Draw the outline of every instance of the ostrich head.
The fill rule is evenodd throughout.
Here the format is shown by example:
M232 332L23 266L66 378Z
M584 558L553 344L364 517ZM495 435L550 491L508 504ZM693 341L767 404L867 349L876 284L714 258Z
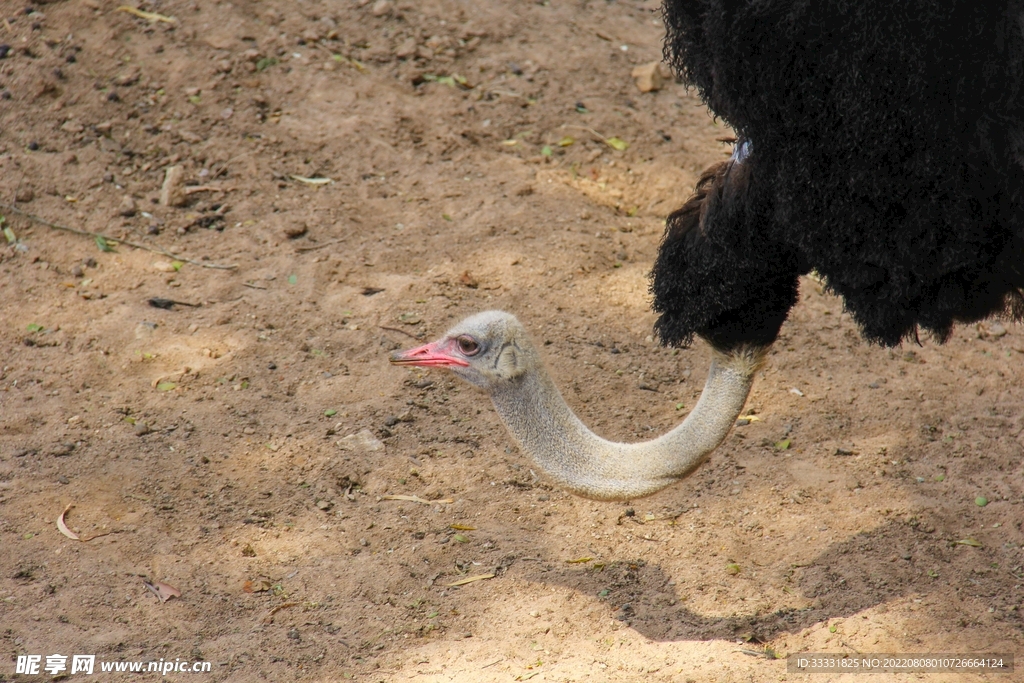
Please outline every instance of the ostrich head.
M579 495L599 500L623 500L648 495L690 474L724 438L742 408L765 348L743 347L728 352L716 351L703 395L684 422L658 439L640 443L613 443L594 434L573 413L546 372L539 355L521 324L513 315L498 311L486 311L463 320L435 342L391 355L392 364L447 368L463 379L489 393L496 410L516 442L559 484Z
M439 366L448 368L464 380L490 393L506 386L537 365L538 359L525 330L514 315L500 311L487 311L472 316L455 325L439 340L416 348L393 353L390 360L392 364L430 367Z

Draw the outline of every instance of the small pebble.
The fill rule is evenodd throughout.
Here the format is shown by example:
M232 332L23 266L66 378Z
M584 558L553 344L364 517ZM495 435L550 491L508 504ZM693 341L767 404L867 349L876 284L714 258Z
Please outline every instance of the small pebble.
M74 450L76 446L74 443L69 442L65 442L54 446L50 449L50 454L55 457L61 457L70 455Z
M38 142L34 140L29 142L28 147L29 151L36 151L38 150L40 146Z
M267 367L270 370L275 370L277 369L277 365L273 362L270 362Z
M362 538L359 540L359 544L364 547L369 547L370 543L366 538Z
M187 196L184 191L185 175L183 166L168 166L165 172L165 178L161 190L159 202L164 206L183 206L187 201Z
M63 475L62 475L58 477L57 481L61 484L66 485L70 483L70 482L69 478Z
M134 199L129 195L125 195L119 205L118 212L121 216L128 217L134 216L137 212L137 205Z
M284 227L282 231L285 237L289 239L296 239L303 236L307 233L308 229L307 224L301 222Z
M389 0L377 0L371 8L371 14L376 17L383 17L391 14L393 10L393 3Z
M636 66L631 73L638 91L645 93L659 90L663 88L666 80L666 76L665 71L668 69L659 61Z
M0 44L0 59L3 59L7 57L11 49L11 46L7 44Z
M395 56L400 59L406 59L416 55L418 46L415 38L409 37L395 49Z
M387 417L384 422L385 426L390 427L394 426L400 422L399 418L393 415Z
M301 637L299 631L293 627L292 629L288 631L287 635L289 639L296 641L300 641Z
M143 422L137 422L134 426L134 431L137 436L142 436L147 434L151 431L147 423Z
M96 260L92 257L87 257L83 262L84 265L89 268L96 268L97 264Z
M25 203L30 202L35 198L34 191L31 187L22 187L17 190L15 196L16 201L20 203Z

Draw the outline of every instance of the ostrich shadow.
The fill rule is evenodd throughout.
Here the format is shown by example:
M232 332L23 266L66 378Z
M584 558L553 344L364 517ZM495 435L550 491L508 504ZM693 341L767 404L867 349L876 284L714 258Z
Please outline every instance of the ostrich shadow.
M801 565L780 564L760 569L761 573L787 582L793 593L811 600L810 607L782 608L769 613L736 614L729 616L705 616L687 608L675 598L675 589L668 585L671 577L658 566L639 561L614 561L601 570L549 565L532 569L523 577L538 582L564 586L585 594L600 596L608 605L609 614L653 641L743 639L752 642L767 642L783 632L793 633L830 619L847 617L909 594L924 595L957 589L955 585L969 585L974 596L1005 596L1011 601L1018 580L1007 571L976 571L999 561L998 551L985 548L965 548L947 540L938 532L928 533L906 523L889 521L881 526L830 546L825 552ZM1002 624L1024 632L1024 623L1018 610L1009 612L1010 616ZM697 582L681 585L684 591L714 590L713 586ZM938 567L937 577L928 573Z

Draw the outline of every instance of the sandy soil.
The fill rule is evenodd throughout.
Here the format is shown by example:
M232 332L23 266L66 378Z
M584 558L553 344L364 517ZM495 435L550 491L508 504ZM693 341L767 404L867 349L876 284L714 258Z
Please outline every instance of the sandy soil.
M0 208L19 243L0 250L0 680L38 680L14 675L17 655L92 653L105 660L206 660L213 673L179 678L242 681L794 681L780 657L794 652L1023 653L1024 330L992 323L959 330L950 342L883 350L863 344L840 303L810 279L748 402L752 423L737 428L697 475L653 497L624 504L589 502L560 492L513 446L485 398L443 374L389 367L387 352L437 335L462 316L491 307L513 311L532 329L567 400L601 435L632 441L676 425L699 396L709 357L705 346L675 351L652 342L647 278L667 213L683 202L701 169L729 153L725 130L678 84L641 94L630 75L633 67L659 59L661 31L656 1L149 1L141 9L176 18L173 23L133 16L109 0L1 2L0 117L0 201L56 223L167 249L186 261L118 244L113 251ZM180 165L189 193L184 207L158 203L166 167ZM890 676L886 680L1024 680L1013 676ZM168 583L182 594L161 604L143 580ZM67 524L86 541L62 536L55 521L68 504ZM151 297L184 302L165 310L147 304ZM862 680L824 673L813 680ZM451 587L481 573L494 578Z

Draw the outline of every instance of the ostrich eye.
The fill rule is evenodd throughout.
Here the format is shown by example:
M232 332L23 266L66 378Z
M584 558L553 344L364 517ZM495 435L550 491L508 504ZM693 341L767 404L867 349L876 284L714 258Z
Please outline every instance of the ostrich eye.
M467 356L474 356L480 351L480 345L476 340L469 336L464 335L457 338L457 343L460 351Z

